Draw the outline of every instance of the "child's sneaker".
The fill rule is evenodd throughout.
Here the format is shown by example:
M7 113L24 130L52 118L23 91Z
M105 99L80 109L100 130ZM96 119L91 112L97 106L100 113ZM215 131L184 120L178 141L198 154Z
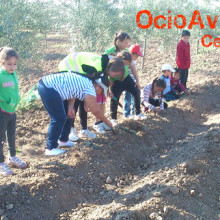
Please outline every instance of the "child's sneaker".
M15 157L9 157L8 162L8 164L14 166L18 168L22 168L23 169L27 167L27 164L23 161L18 158L19 157L13 156Z
M13 175L13 173L10 168L6 163L0 163L0 174L3 175Z
M101 124L105 131L110 131L111 129L106 123L102 122Z
M87 129L83 130L81 130L79 134L80 139L81 138L86 137L90 139L92 139L96 138L96 134L93 133Z
M63 142L59 140L58 139L58 143L60 147L72 147L76 144L74 143L69 140L67 142Z
M100 124L94 124L93 127L94 130L99 133L102 134L106 133L105 129L103 128L102 123L98 123Z
M137 115L135 115L134 120L143 120L147 118L147 116L141 113Z
M71 131L69 136L69 140L74 142L78 141L79 138L78 137L74 128L72 126Z
M113 127L117 126L118 124L116 119L112 119L110 120L111 122Z
M50 149L46 149L45 151L45 155L48 156L56 156L62 154L66 152L66 150L55 148L51 149L50 151Z
M125 121L126 120L130 120L134 118L134 115L126 115L128 116L124 116Z

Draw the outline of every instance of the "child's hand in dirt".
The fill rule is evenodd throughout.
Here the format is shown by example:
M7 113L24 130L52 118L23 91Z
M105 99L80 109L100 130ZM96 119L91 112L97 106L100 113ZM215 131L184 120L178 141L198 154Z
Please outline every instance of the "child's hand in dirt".
M117 134L117 132L115 128L111 127L112 134L115 135Z

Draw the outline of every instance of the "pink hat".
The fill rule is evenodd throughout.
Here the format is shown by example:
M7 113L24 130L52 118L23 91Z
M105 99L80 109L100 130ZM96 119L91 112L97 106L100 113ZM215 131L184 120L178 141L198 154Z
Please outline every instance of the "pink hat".
M134 44L129 47L129 52L132 54L133 53L137 54L142 57L143 57L143 55L140 49L140 45L138 44Z

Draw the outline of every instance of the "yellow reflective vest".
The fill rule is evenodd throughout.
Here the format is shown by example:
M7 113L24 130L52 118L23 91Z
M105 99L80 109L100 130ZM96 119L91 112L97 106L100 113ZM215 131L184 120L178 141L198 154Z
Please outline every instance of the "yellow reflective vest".
M69 70L80 73L85 73L82 68L82 66L83 64L91 66L95 68L96 68L97 71L102 71L102 57L93 53L87 52L81 52L77 53L72 53L67 56L59 63L58 68L59 72L64 71L69 71Z

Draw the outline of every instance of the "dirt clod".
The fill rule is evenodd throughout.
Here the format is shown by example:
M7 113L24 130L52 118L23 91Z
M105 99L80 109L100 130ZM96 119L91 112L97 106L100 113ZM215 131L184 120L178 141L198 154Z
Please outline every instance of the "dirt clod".
M113 182L111 178L112 177L107 177L106 182L107 184L111 184Z
M150 219L155 220L163 220L163 218L158 214L154 212L149 215Z
M170 190L173 195L177 195L179 192L180 191L178 187L174 186L170 188Z

